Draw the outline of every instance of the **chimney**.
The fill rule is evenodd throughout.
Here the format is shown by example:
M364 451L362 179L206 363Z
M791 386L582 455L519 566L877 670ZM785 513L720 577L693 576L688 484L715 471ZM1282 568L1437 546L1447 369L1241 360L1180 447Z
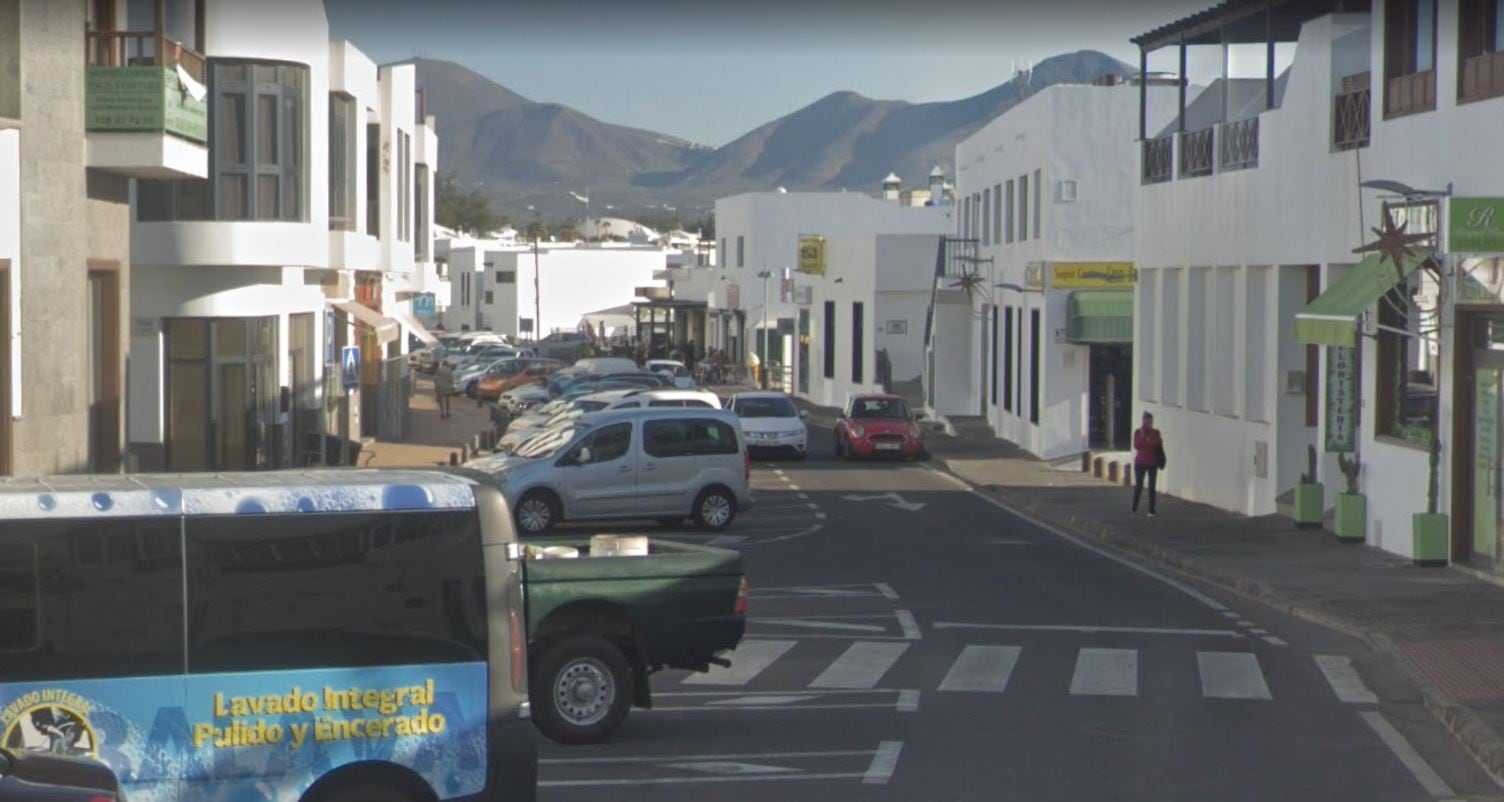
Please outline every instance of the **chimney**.
M938 205L944 197L945 179L945 174L942 168L937 163L930 173L929 178L930 198Z
M882 181L882 200L896 203L899 199L901 180L895 173L890 172L886 178Z

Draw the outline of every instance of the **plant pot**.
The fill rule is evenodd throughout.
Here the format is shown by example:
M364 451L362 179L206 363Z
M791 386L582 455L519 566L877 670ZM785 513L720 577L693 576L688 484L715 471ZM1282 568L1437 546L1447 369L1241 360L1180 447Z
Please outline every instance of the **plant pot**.
M1336 500L1335 531L1340 542L1363 542L1366 538L1366 498L1360 494L1343 493L1338 495Z
M1324 513L1324 486L1320 483L1299 482L1295 487L1294 504L1294 520L1299 528L1319 528L1323 525Z
M1449 554L1449 538L1448 515L1439 513L1418 513L1412 515L1413 539L1413 562L1418 565L1427 566L1444 566L1448 564Z

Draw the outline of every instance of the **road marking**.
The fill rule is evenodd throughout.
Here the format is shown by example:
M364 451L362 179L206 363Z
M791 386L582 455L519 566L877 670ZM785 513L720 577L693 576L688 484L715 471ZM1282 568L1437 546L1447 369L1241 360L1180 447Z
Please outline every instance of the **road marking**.
M1228 637L1242 638L1242 634L1233 630L1192 629L1166 628L1067 625L1037 625L953 622L938 622L932 625L935 629L979 629L1057 631L1087 633L1122 633Z
M1286 646L1289 644L1280 638L1273 636L1266 636L1262 639L1268 643L1275 646Z
M786 696L791 693L785 690L767 691L745 691L741 690L709 691L669 691L661 692L654 690L653 698L666 697L714 697L719 696L740 698L760 696L775 697ZM818 692L801 694L812 697L823 697L836 695L855 696L867 696L886 693L903 694L907 690L872 688L870 689L823 689Z
M831 621L814 620L791 618L786 619L776 618L760 618L749 621L755 624L769 624L816 629L841 630L849 630L863 632L873 632L882 633L886 632L886 627L881 625L860 624Z
M801 492L797 494L797 497L801 499L808 499L809 497L807 493L806 493Z
M1314 655L1314 660L1340 701L1347 703L1367 704L1379 702L1378 698L1366 685L1352 664L1351 658L1347 656L1331 655Z
M792 773L691 777L616 779L574 780L541 780L536 783L540 787L588 787L679 784L715 782L791 780L817 780L864 779L867 775L863 773L808 773L799 772Z
M873 688L910 646L906 643L859 641L854 643L808 685L812 688Z
M818 504L811 502L806 502L806 506L810 509L814 510L818 509Z
M1221 611L1221 615L1231 619L1238 619L1240 616L1240 614L1234 611L1228 610Z
M541 765L571 765L661 763L665 761L705 760L712 761L755 760L866 756L876 754L875 750L842 750L799 752L777 752L721 754L655 756L592 757L584 758L540 758L537 762Z
M1001 501L981 492L963 480L936 468L924 465L924 469L977 497L989 504L1079 547L1154 579L1181 592L1213 610L1222 611L1228 608L1214 599L1182 582L1148 568L1098 546L1089 543L1035 517L1011 507Z
M761 705L751 704L732 706L695 705L675 706L657 706L640 712L640 714L653 714L673 712L712 713L729 713L779 711L786 712L797 711L871 709L898 710L897 701L876 703L866 702L792 705L770 704Z
M1210 698L1243 699L1257 699L1268 700L1272 698L1255 655L1247 652L1198 652L1197 657L1203 696Z
M694 762L674 763L662 764L666 768L705 772L711 774L732 775L779 774L799 771L792 768L751 763L727 761L698 761Z
M1015 646L967 645L953 664L939 686L939 691L968 692L1004 692L1023 647Z
M740 535L722 535L712 538L707 541L706 545L715 546L730 546L738 544L746 540L746 536Z
M919 707L920 691L916 689L900 690L899 692L895 708L895 712L913 713L917 712Z
M802 489L799 485L791 483L788 484L788 489L795 491L798 491Z
M1452 797L1457 795L1447 783L1388 721L1378 711L1365 711L1360 714L1381 740L1429 794L1435 797Z
M873 586L886 598L893 600L897 600L899 597L890 585L886 583L877 583Z
M894 611L894 615L898 622L904 637L910 640L918 640L922 639L921 631L917 622L911 611L904 609Z
M732 654L733 665L729 667L713 666L706 672L693 674L682 681L686 684L711 684L744 685L795 646L796 640L758 640L742 642Z
M865 495L857 494L842 495L843 500L856 502L871 501L885 501L892 507L911 512L919 511L925 507L927 503L919 502L910 502L904 499L900 494L891 491L886 493Z
M1258 635L1268 635L1267 631L1259 627L1249 626L1248 628L1250 633Z
M1138 691L1138 654L1134 649L1080 648L1070 689L1070 695L1101 696L1136 696Z
M903 744L903 741L884 741L881 742L863 779L863 783L869 785L882 785L888 782L895 770Z
M823 520L827 518L826 513L818 511L814 513L814 517L818 520Z
M709 701L706 705L731 706L764 705L785 705L819 698L819 694L791 695L747 695L724 699Z

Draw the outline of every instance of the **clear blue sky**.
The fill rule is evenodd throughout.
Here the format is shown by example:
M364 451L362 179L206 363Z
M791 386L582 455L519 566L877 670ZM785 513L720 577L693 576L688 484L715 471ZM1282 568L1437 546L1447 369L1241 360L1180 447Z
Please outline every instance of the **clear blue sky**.
M504 0L325 0L333 37L350 40L380 63L420 56L457 61L532 99L566 104L605 121L650 129L710 145L721 145L753 128L837 90L853 90L869 97L921 101L956 99L984 91L1013 77L1013 65L1079 49L1097 49L1136 65L1138 53L1128 38L1216 4L1214 0L872 0L746 0L740 3L673 0L550 0L521 3ZM1171 69L1171 59L1151 61L1151 69Z

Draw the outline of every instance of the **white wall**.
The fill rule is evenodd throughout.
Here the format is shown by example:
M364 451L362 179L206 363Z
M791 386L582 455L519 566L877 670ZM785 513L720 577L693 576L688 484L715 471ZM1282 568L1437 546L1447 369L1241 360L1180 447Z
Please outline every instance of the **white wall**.
M347 41L329 42L330 56L330 72L329 89L347 94L353 97L355 134L355 161L353 175L353 206L354 230L329 230L330 253L329 264L335 267L364 270L375 270L381 267L381 245L377 238L367 233L367 206L366 202L367 174L366 166L367 118L369 112L380 108L381 98L378 89L378 67L372 60ZM327 134L322 142L327 144Z
M411 64L381 67L379 73L379 85L382 146L381 197L382 223L380 233L382 269L388 272L411 273L414 265L413 239L417 233L413 188L418 153L421 143L415 133L416 124L415 67ZM399 159L399 134L407 136L410 149L405 167L407 192L399 194L404 166ZM399 224L407 225L407 238L399 239ZM405 203L406 221L402 220Z

